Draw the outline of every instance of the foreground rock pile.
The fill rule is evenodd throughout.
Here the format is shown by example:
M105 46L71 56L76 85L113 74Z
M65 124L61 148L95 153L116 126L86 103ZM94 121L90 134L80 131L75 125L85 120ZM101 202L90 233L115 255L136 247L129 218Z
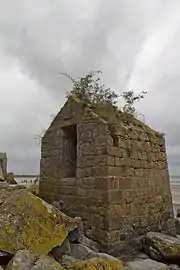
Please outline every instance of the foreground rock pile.
M99 245L86 237L83 233L83 226L80 218L71 218L64 214L56 207L47 203L25 188L17 186L13 187L0 183L0 269L13 270L54 270L58 269L85 270L121 270L125 269L132 270L168 270L179 269L180 261L180 242L179 237L175 238L158 233L150 232L145 236L142 243L143 249L133 258L125 258L121 254L116 258L110 255L103 253Z

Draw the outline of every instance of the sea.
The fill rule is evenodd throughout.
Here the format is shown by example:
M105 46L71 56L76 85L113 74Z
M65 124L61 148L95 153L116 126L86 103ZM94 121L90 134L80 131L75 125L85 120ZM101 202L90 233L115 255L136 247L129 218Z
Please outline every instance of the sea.
M175 215L176 213L178 208L180 208L180 176L171 176L170 180L171 188L172 198L174 209Z
M37 178L37 176L18 176L14 175L16 176L14 177L17 183L17 184L22 185L22 184L25 185L32 185Z

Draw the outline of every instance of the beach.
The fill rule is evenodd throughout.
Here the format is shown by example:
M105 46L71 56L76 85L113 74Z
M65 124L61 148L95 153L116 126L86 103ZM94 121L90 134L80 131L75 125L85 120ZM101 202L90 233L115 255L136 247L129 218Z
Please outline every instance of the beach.
M177 177L175 178L171 178L171 188L172 198L174 210L175 214L176 214L178 208L180 208L180 176L179 178Z

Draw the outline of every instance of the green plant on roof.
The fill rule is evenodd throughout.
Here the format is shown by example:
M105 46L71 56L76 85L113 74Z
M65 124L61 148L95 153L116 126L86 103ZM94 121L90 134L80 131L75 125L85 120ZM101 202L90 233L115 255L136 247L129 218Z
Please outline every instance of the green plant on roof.
M103 84L100 81L100 77L99 77L102 72L100 71L91 71L88 73L83 77L81 77L77 79L75 79L70 75L66 73L59 73L66 76L71 80L73 84L73 88L69 93L68 91L67 97L73 97L82 101L92 106L93 107L98 105L102 106L103 105L108 105L108 107L112 107L114 111L123 112L127 115L134 116L136 111L135 107L135 103L143 99L146 93L144 90L140 94L136 95L133 90L125 92L124 92L120 95L116 94L116 92L107 87ZM119 109L117 105L118 101L118 100L121 96L124 100L124 104L125 103L123 107Z

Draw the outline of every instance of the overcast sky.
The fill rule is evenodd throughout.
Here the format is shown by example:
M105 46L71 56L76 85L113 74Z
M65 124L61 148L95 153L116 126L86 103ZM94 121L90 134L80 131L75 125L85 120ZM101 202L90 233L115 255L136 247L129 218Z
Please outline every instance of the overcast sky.
M0 123L0 151L6 151L8 156L8 169L17 173L39 173L40 146L35 138L43 129L47 128L53 115L58 112L64 101L66 91L70 90L71 84L67 79L58 75L59 71L66 72L76 76L81 76L90 70L99 69L103 71L103 82L114 89L119 93L131 89L138 92L144 89L148 90L148 95L137 107L139 113L145 114L146 122L159 131L166 133L166 137L170 170L172 174L180 174L180 109L178 105L180 96L180 0L52 0L0 0L0 106L1 110Z

